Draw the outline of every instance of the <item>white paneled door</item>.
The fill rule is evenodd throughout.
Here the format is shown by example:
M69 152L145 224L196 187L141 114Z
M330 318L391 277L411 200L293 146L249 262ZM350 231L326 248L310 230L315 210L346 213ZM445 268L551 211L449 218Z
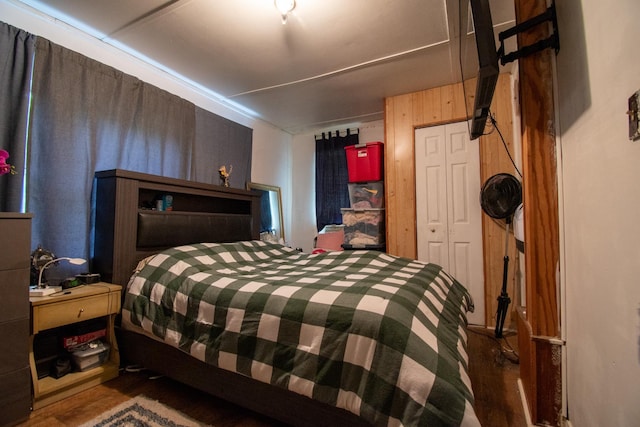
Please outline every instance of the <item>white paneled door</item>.
M475 311L469 314L469 323L485 325L483 259L480 193L479 151L478 140L470 141L467 123L461 122L446 125L423 128L415 130L416 193L418 260L439 264L459 281L467 287L474 299Z

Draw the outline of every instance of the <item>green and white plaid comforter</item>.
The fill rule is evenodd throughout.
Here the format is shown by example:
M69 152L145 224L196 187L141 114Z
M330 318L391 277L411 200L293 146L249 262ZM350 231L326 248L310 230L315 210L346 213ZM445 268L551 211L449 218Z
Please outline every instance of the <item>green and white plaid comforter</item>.
M479 426L473 407L473 397L467 372L466 333L466 311L472 308L470 297L464 287L437 266L373 251L346 251L309 255L275 244L252 241L227 244L199 244L177 247L156 255L130 281L123 308L123 316L149 333L207 363L346 409L378 426Z

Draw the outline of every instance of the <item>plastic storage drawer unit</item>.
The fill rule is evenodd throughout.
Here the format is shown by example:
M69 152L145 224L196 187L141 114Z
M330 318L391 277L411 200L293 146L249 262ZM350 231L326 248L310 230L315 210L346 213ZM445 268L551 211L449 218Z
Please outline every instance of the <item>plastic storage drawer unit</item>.
M385 243L385 226L384 209L364 209L363 210L342 208L341 210L344 227L344 245L349 245L353 248L364 248L370 245L379 245Z
M375 182L353 183L349 183L348 185L351 208L358 209L384 208L384 190L383 181L373 181Z

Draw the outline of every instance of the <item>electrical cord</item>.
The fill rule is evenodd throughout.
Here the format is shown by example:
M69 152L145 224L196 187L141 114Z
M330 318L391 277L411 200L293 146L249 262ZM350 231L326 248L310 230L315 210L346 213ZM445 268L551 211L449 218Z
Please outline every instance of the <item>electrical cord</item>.
M509 342L506 336L502 336L504 337L502 338L504 342L508 348L506 350L503 346L502 351L505 353L511 354L515 357L515 361L512 360L513 363L519 364L519 355L518 353L512 346Z
M520 171L515 163L504 138L497 124L497 122L492 112L490 110L489 115L489 120L491 121L493 128L497 131L499 135L506 152L514 168L522 180L523 177Z
M467 330L478 335L486 336L496 343L498 344L501 358L508 360L514 364L519 364L519 354L508 341L505 333L500 339L486 332L484 326L480 325L468 325L471 326L476 326L476 328L469 327ZM504 346L502 342L502 341L504 341Z
M71 291L75 289L77 289L85 286L87 285L78 285L71 288L66 288L59 291L57 291L46 296L53 297L60 297L66 295L68 295L72 293Z
M147 371L147 369L140 365L131 364L133 365L128 365L125 367L120 369L124 371L124 372L131 373L137 373L145 371ZM149 381L150 380L155 380L160 379L164 377L164 375L160 374L152 374L148 376Z

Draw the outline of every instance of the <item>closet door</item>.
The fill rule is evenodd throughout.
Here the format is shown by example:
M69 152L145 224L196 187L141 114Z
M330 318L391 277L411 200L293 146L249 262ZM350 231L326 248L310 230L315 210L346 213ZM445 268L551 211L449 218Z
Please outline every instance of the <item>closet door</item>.
M470 141L466 122L417 129L415 135L417 246L419 260L439 264L470 290L474 300L475 312L469 314L469 323L484 324L484 288L481 210L479 199L480 190L479 153L478 140Z

